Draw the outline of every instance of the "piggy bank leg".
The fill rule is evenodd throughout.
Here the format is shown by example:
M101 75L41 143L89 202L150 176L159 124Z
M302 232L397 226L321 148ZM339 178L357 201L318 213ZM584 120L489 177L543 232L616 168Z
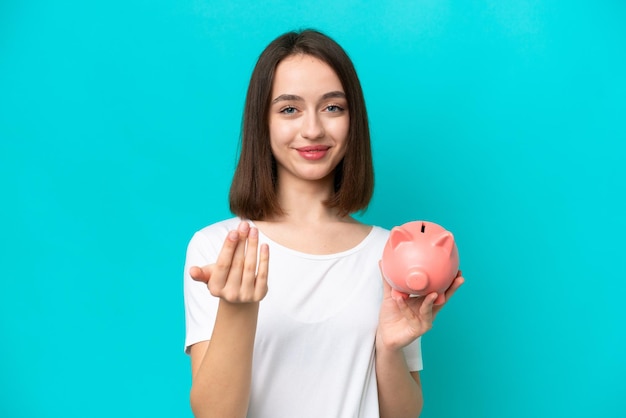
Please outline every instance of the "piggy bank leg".
M401 292L395 289L392 289L391 291L391 295L393 299L397 299L400 298L404 299L408 299L410 295L403 292Z

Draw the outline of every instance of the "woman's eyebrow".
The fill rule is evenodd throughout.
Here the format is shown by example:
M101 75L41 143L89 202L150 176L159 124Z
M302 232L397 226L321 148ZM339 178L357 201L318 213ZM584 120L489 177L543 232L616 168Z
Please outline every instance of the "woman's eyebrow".
M332 98L340 98L345 99L346 97L345 93L341 91L333 91L331 92L326 93L322 96L321 100L326 100Z
M272 100L272 104L282 101L303 101L305 100L301 97L296 95L290 94L282 94Z
M282 101L304 101L304 99L300 96L292 94L282 94L272 100L272 104ZM324 94L321 98L322 101L333 98L340 98L345 99L346 97L344 92L340 91L332 91Z

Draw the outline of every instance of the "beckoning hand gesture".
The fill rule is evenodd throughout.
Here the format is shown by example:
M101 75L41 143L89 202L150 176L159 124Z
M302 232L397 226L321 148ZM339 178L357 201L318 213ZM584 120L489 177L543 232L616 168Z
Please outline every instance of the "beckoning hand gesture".
M245 303L258 302L266 296L268 290L267 281L269 257L269 249L267 244L263 244L258 252L258 229L250 226L247 222L241 222L237 230L229 232L217 259L216 263L207 265L203 267L191 267L189 273L194 280L206 283L211 294L231 303Z

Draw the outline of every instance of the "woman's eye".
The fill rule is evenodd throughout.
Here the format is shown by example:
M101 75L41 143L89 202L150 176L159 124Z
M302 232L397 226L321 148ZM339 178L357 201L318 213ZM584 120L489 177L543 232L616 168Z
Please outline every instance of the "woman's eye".
M327 111L332 112L340 112L344 110L345 109L338 105L328 105L326 108Z
M297 109L295 107L287 106L289 107L282 108L280 111L280 113L286 114L289 115L296 113Z

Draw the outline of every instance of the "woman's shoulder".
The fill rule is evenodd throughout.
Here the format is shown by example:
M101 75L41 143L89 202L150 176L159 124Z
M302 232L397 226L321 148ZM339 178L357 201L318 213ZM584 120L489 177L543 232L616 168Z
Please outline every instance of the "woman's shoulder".
M355 228L363 231L367 231L367 235L374 236L379 238L382 237L386 239L390 232L389 230L383 227L376 224L371 224L362 222L353 218L352 223Z
M233 217L215 222L204 227L200 229L197 233L207 234L211 234L217 232L221 232L226 231L226 233L232 229L236 229L239 224L242 220L238 217Z
M224 241L229 231L237 228L240 218L229 218L206 226L196 231L189 240L187 247L187 263L190 265L203 265L215 262L217 255L223 246Z
M237 217L233 217L219 221L218 221L203 227L195 232L191 239L191 243L200 242L216 242L222 244L229 231L236 229L241 221L241 219Z
M356 236L360 237L358 240L360 244L357 247L363 250L367 249L371 250L372 248L376 251L384 246L389 236L390 231L382 227L375 224L368 224L359 222L355 222L350 227Z
M371 227L371 231L369 235L371 237L371 241L375 243L378 246L384 246L389 236L390 231L380 226L372 225Z
M373 225L371 226L372 230L372 233L374 233L379 236L384 237L386 240L390 233L390 231L389 230L383 227L375 225Z

